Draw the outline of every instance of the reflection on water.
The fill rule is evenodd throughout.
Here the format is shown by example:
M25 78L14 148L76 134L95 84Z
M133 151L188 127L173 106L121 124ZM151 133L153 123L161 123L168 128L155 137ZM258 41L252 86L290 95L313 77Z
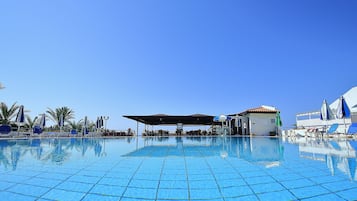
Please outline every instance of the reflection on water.
M261 164L267 167L277 166L283 158L283 147L280 138L260 138L238 137L176 137L174 142L170 142L170 137L149 137L145 139L144 146L134 151L124 155L127 157L161 157L174 156L203 157L218 156L224 158L228 157L239 158L252 162Z
M292 143L298 144L299 148L299 153L300 157L318 161L324 162L330 171L333 176L337 170L342 172L347 175L352 180L357 181L357 170L356 166L357 162L357 141L353 140L333 138L334 139L319 139L307 138L304 137L300 138L288 138L289 142Z
M7 140L0 140L0 167L4 167L5 171L10 168L15 171L19 163L22 159L31 160L36 160L42 162L49 162L55 164L60 165L64 163L68 160L75 154L79 154L84 157L93 151L95 156L100 157L105 156L105 150L103 149L103 145L105 148L105 140L96 138L69 138L67 139L49 139Z
M170 137L149 137L140 139L128 137L124 139L82 138L56 138L52 139L46 138L42 139L10 140L0 140L0 166L7 170L16 170L19 164L23 162L29 161L49 164L62 165L72 160L76 160L79 158L101 158L109 156L113 157L117 157L121 146L124 150L118 155L122 157L136 157L140 156L159 157L175 156L198 157L216 157L227 158L227 157L244 159L251 162L258 163L267 167L279 165L283 157L283 147L280 139L276 138L252 138L230 137L178 137L174 138ZM110 150L106 150L106 144L112 145ZM125 148L124 144L130 146ZM138 140L141 142L138 147Z
M250 137L153 137L137 138L129 137L118 139L90 138L65 138L61 139L55 138L32 139L20 140L0 140L0 170L14 171L23 167L40 165L63 166L72 167L72 165L80 165L84 162L93 162L99 160L104 160L108 163L119 161L122 158L132 159L136 160L136 157L144 157L144 159L170 157L184 157L197 158L208 157L214 160L243 160L267 168L278 167L286 167L291 168L291 164L303 162L311 160L317 161L321 165L332 175L342 174L347 175L352 180L357 181L357 141L341 139L288 138L286 139L262 137L248 138Z

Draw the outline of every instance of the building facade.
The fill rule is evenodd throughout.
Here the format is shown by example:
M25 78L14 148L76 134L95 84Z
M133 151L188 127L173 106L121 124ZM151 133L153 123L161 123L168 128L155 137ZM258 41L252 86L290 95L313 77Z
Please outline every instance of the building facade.
M243 112L237 114L229 115L232 119L232 124L230 125L232 129L234 134L246 135L263 136L270 136L279 134L279 129L276 123L276 116L278 111L275 107L267 106L263 106L256 108L249 109Z
M296 115L296 126L298 129L305 128L309 129L310 128L325 129L330 125L335 124L342 125L346 125L347 127L353 123L357 123L357 87L352 88L342 95L344 98L350 110L351 114L351 116L347 118L343 119L339 119L335 118L331 120L325 121L320 119L320 111L318 108L316 111L306 112L300 113ZM332 111L334 118L336 115L336 111L338 106L339 100L339 96L333 103L329 105ZM344 129L343 127L339 127L340 130L336 131L342 133L342 129Z

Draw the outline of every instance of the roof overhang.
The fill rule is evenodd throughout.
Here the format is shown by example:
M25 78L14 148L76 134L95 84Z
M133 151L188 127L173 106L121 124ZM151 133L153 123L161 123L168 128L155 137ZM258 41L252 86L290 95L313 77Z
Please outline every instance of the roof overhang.
M215 116L199 114L189 115L171 115L159 114L157 115L126 115L122 116L136 121L147 125L176 125L180 123L184 125L212 125L218 123L213 121L214 117Z

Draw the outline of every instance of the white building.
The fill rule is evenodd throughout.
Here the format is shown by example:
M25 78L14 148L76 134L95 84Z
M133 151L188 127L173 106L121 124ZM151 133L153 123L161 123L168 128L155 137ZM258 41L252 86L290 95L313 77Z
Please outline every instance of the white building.
M232 122L232 126L234 133L245 135L265 136L274 135L279 131L276 125L276 115L279 111L274 107L264 105L257 108L252 108L238 114L228 115L233 118Z
M297 128L323 128L329 125L336 124L342 125L346 124L347 128L351 123L356 122L357 122L357 87L352 88L342 95L344 98L351 112L351 116L350 118L340 119L336 119L336 118L328 121L324 121L320 119L320 109L319 109L315 111L300 113L296 115L296 122ZM333 116L335 116L340 97L338 97L333 103L329 105L333 113ZM342 130L338 130L338 132L343 132ZM343 127L339 127L339 129L343 129ZM320 108L322 104L322 100L321 103Z

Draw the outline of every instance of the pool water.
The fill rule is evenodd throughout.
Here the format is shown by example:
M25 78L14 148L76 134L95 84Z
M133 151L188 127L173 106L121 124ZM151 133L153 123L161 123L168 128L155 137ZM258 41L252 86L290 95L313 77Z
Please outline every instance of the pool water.
M107 139L99 138L27 139L23 140L0 140L0 200L7 200L120 200L124 201L139 200L197 200L213 201L248 200L357 200L356 141L339 139L279 138L271 138L257 137L253 138L239 137L161 137L134 138Z

